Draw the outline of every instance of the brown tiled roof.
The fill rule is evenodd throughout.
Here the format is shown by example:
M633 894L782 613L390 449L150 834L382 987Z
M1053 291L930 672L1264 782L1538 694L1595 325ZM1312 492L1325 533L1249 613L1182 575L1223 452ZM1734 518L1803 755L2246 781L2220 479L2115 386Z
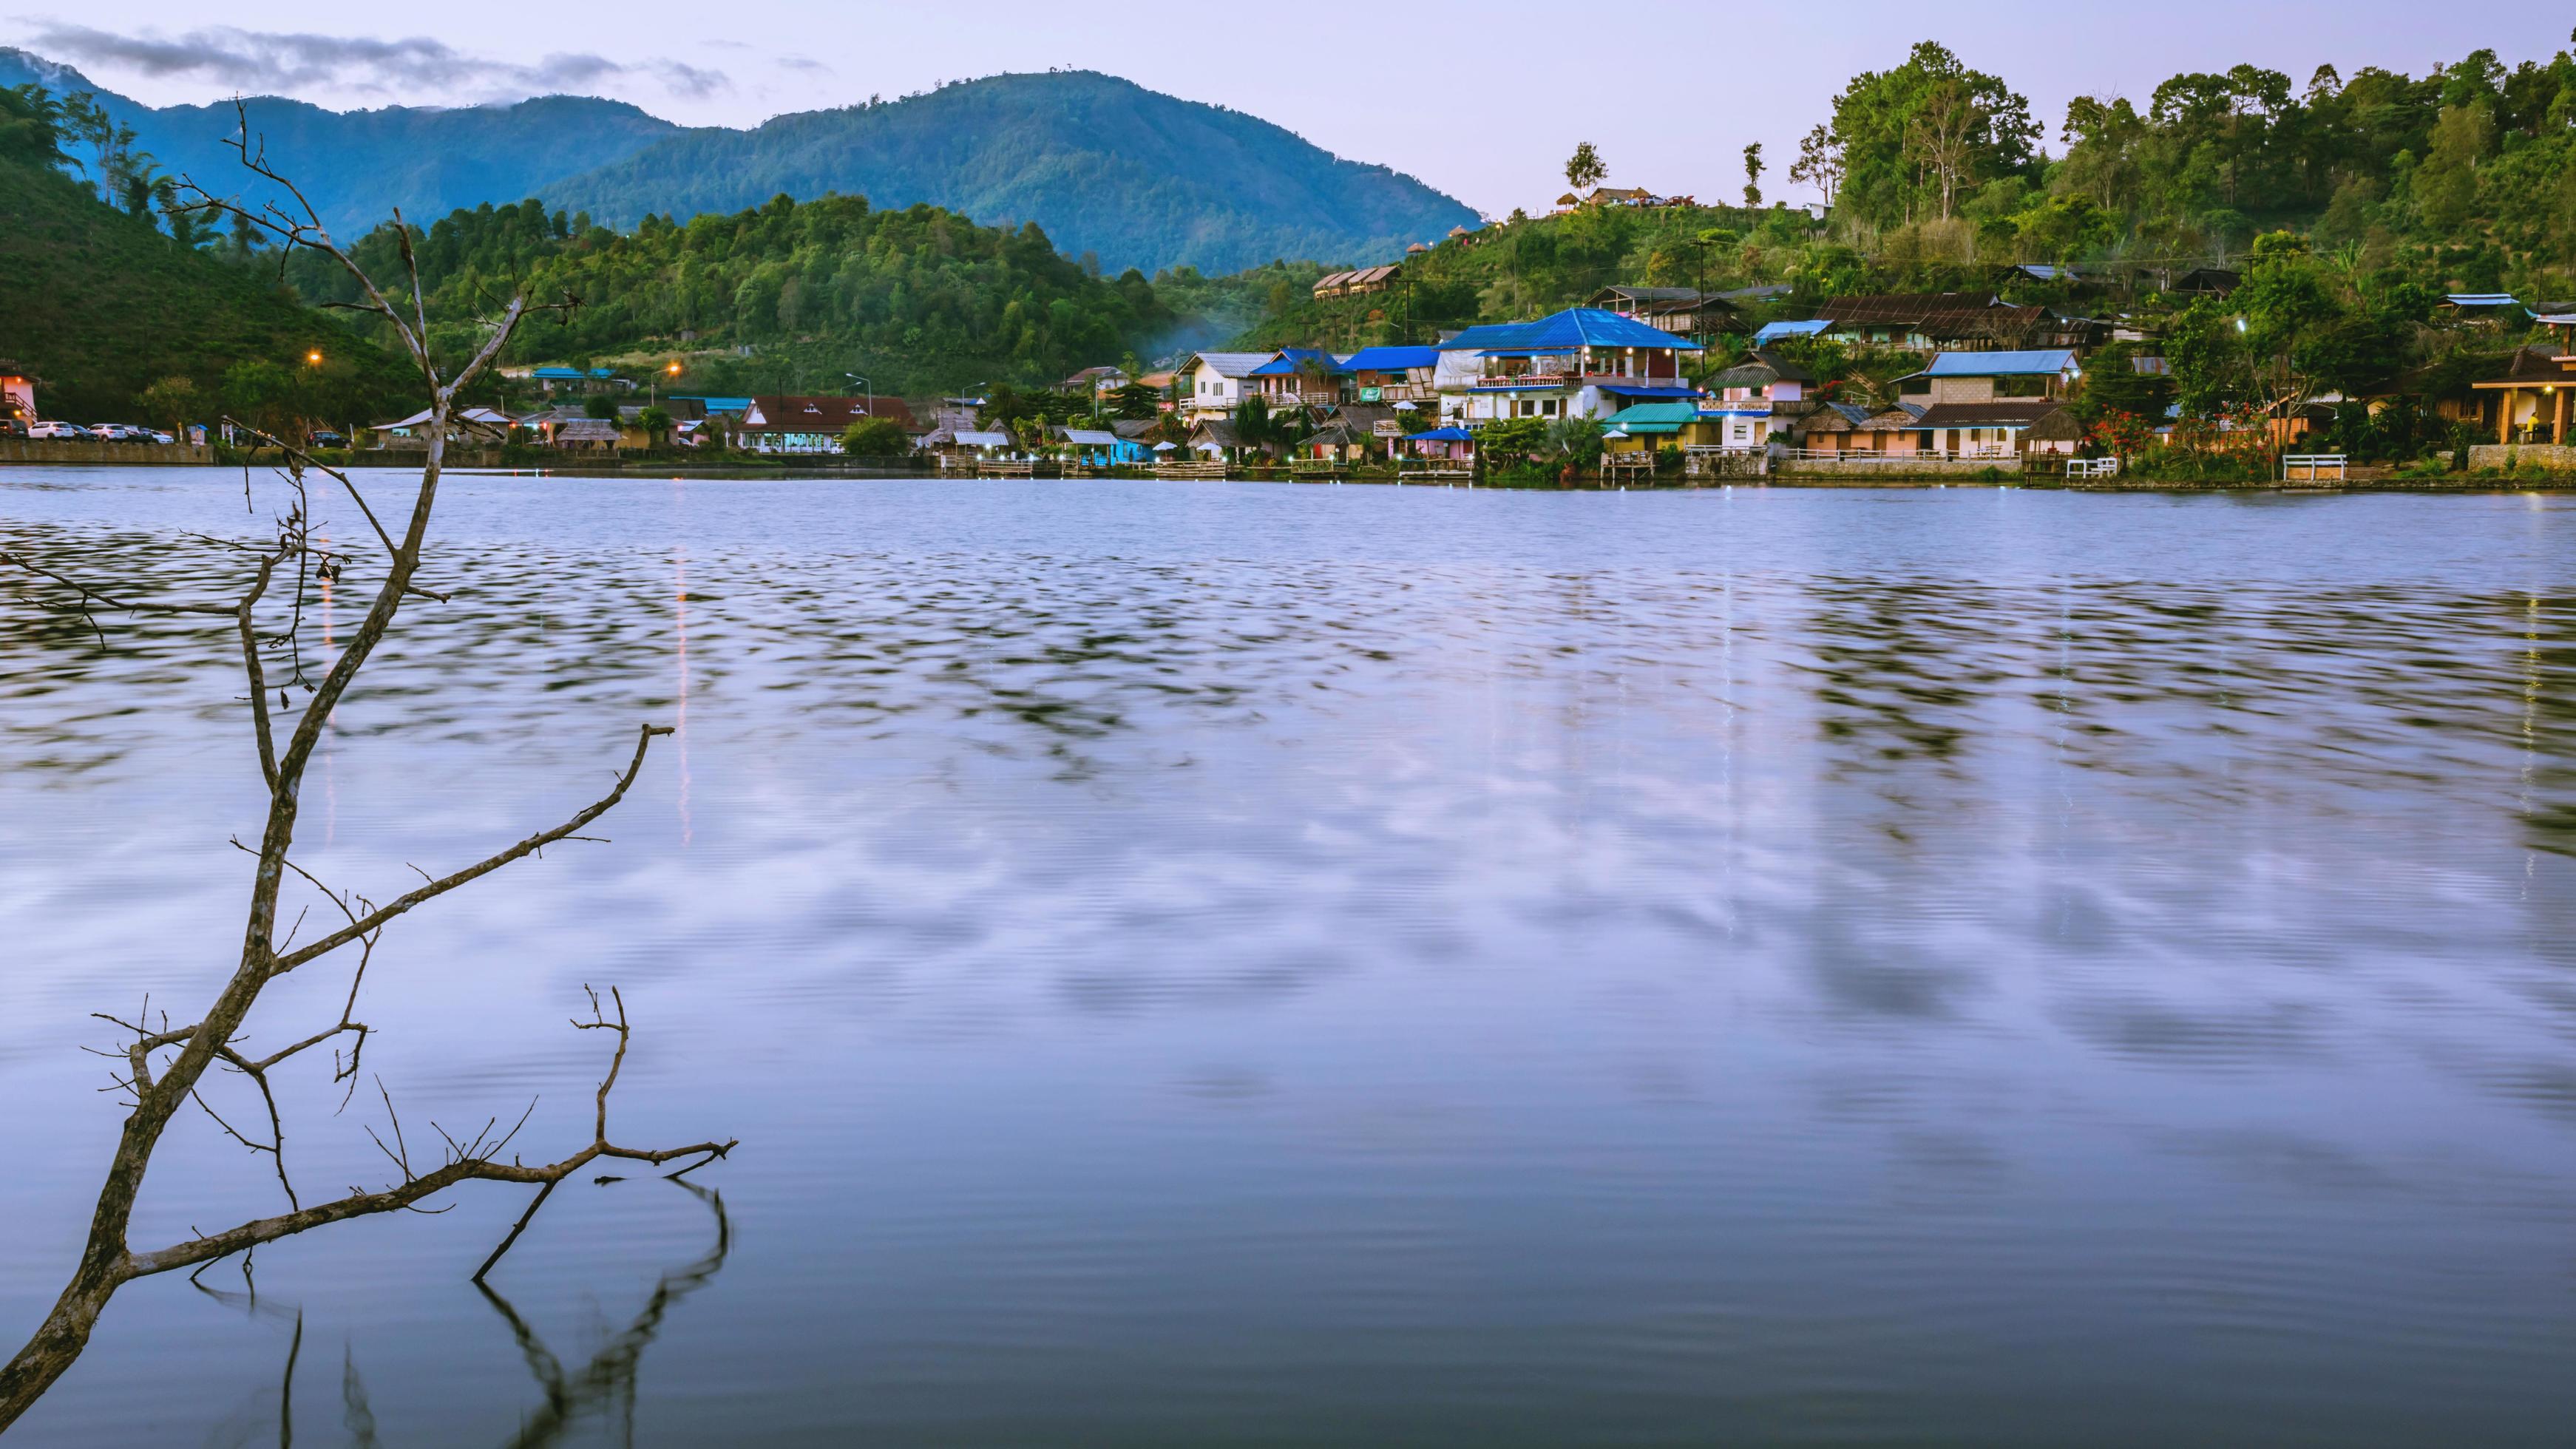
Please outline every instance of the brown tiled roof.
M2064 402L2034 399L1975 403L1935 403L1909 426L1915 429L1974 427L2027 427L2039 419L2064 408Z
M2576 374L2559 362L2553 348L2526 346L2517 348L2502 372L2481 380L2479 385L2492 385L2512 383L2576 383Z
M755 434L767 432L838 433L863 418L873 417L894 422L910 430L917 425L909 405L900 397L757 396L751 401L764 421L756 425L746 423L738 430Z
M1843 327L1903 327L1936 340L1953 339L2020 340L2049 326L2055 319L2045 306L2013 306L1988 293L1953 292L1854 296L1830 299L1817 309L1818 318Z

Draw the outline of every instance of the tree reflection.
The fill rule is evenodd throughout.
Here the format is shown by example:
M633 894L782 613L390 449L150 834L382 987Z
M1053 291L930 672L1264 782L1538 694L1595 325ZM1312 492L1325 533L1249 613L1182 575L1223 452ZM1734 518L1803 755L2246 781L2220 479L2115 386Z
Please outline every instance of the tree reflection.
M638 1372L642 1353L658 1334L664 1318L675 1304L705 1284L722 1268L730 1249L729 1222L719 1193L679 1179L675 1184L704 1201L715 1218L716 1240L708 1253L686 1266L663 1276L640 1312L624 1329L610 1337L581 1369L570 1372L508 1300L483 1279L475 1287L508 1324L530 1372L546 1396L543 1409L525 1422L509 1443L518 1447L559 1443L573 1427L591 1416L606 1416L623 1442L631 1442Z
M601 1419L620 1442L632 1443L640 1360L674 1306L713 1278L725 1263L730 1249L730 1224L720 1193L679 1179L676 1185L701 1200L712 1214L716 1231L714 1245L697 1260L663 1275L639 1312L578 1368L569 1370L515 1306L485 1279L474 1286L508 1326L529 1371L544 1396L544 1403L506 1443L517 1449L561 1443L584 1422ZM254 1286L241 1291L223 1290L198 1282L198 1291L252 1315L293 1316L293 1330L279 1388L279 1449L290 1449L296 1440L292 1395L303 1338L303 1312L262 1303ZM353 1356L344 1353L342 1388L343 1424L355 1449L375 1449L379 1442L374 1414Z

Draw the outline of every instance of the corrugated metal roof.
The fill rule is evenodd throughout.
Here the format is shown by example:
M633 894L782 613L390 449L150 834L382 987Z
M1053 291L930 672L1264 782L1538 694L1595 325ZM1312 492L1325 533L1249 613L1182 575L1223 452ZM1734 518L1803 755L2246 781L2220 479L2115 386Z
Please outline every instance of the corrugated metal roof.
M2075 355L2071 350L2052 349L2032 351L1979 352L1945 352L1935 356L1922 375L1935 378L1950 377L2044 376L2061 374L2074 366Z
M1917 429L1933 429L1968 427L2026 427L2040 418L2065 408L2063 403L2044 400L1933 404L1912 424Z
M1382 346L1366 348L1341 359L1341 367L1347 371L1396 371L1437 367L1440 349L1435 346Z
M1473 327L1443 345L1441 350L1549 349L1571 347L1614 347L1652 350L1701 351L1702 346L1663 330L1605 310L1590 308L1571 308L1532 322Z
M1833 325L1827 318L1804 321L1780 321L1766 324L1753 334L1756 345L1765 346L1785 338L1814 336L1823 332Z
M1695 402L1650 401L1637 403L1622 409L1606 420L1609 425L1632 428L1638 425L1676 425L1698 421L1699 411Z
M1251 370L1250 376L1277 376L1294 375L1307 370L1310 364L1320 368L1327 374L1337 374L1344 369L1331 353L1311 348L1289 348L1283 350L1269 361Z
M1215 352L1203 351L1193 355L1192 362L1201 365L1221 376L1240 379L1275 356L1270 352ZM1190 364L1184 364L1185 371Z

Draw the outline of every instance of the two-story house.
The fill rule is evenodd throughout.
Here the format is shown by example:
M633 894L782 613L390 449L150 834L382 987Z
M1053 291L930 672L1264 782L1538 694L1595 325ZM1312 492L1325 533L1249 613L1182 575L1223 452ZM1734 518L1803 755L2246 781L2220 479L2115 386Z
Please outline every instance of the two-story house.
M1278 355L1271 352L1201 352L1192 354L1173 372L1173 387L1176 406L1184 420L1192 422L1211 417L1232 417L1248 390L1247 380L1252 371Z
M2033 351L1941 353L1923 372L1899 382L1901 400L1924 407L1911 430L1919 434L1923 451L1969 456L2007 456L2024 451L2030 426L2062 409L2081 372L2071 349Z
M1247 379L1254 393L1262 397L1274 412L1287 408L1332 406L1342 400L1345 374L1341 363L1332 353L1312 348L1286 348L1249 373Z
M1435 346L1383 346L1367 348L1340 359L1346 385L1353 400L1360 403L1430 402L1436 398L1440 350Z
M1574 308L1535 321L1471 327L1440 344L1439 382L1443 416L1480 422L1512 418L1607 417L1638 401L1696 400L1700 393L1683 374L1684 355L1705 350L1701 345L1634 319L1595 308Z
M1702 417L1718 424L1721 446L1730 449L1757 449L1765 447L1776 434L1785 435L1795 417L1807 410L1803 406L1816 380L1810 371L1768 350L1756 349L1741 363L1704 380L1711 396L1698 404Z

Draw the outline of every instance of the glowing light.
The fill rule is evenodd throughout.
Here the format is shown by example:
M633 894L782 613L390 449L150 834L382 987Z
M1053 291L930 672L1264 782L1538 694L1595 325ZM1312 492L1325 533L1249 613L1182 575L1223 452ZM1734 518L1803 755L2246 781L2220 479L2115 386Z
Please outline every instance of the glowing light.
M307 360L308 364L318 366L323 361L323 354L318 350L308 351Z

